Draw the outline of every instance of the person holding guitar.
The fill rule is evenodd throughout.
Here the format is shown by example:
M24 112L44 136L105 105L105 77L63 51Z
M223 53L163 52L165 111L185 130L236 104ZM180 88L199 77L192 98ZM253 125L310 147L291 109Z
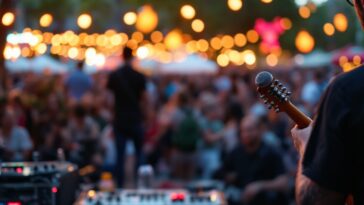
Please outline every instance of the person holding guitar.
M301 161L297 175L296 184L296 200L298 205L312 205L316 204L325 205L342 205L347 200L347 204L353 204L353 200L356 205L364 204L364 148L364 138L362 132L364 125L364 97L362 96L364 91L364 68L360 67L351 72L340 75L333 81L327 90L321 102L315 122L310 124L307 128L299 129L297 126L291 130L293 139L301 157ZM364 25L364 0L347 1L355 7L362 25ZM354 196L348 201L347 199L350 195Z
M300 161L296 179L296 200L298 205L341 205L345 204L352 205L360 205L364 204L364 148L364 136L361 131L364 127L364 65L350 72L337 76L328 87L320 105L316 119L313 123L293 105L289 100L289 94L286 89L278 80L274 80L273 76L267 72L262 72L257 75L256 82L260 96L268 106L268 108L273 109L277 112L286 112L293 120L297 125L291 131L294 143L300 155ZM355 7L363 28L364 26L364 0L346 0Z

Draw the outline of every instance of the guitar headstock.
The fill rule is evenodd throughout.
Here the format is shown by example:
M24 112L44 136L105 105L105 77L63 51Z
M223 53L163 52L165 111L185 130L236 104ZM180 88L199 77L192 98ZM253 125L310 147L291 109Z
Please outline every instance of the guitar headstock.
M273 75L268 72L264 71L259 73L256 77L255 82L257 86L257 89L260 95L260 97L266 105L267 105L268 109L274 109L274 111L278 113L279 112L285 111L289 103L289 99L291 94L283 84L276 79L274 79Z

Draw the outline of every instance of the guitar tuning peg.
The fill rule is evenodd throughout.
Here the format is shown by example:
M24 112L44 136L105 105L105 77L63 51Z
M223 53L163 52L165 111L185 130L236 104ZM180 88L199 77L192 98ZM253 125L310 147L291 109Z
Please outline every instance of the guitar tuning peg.
M293 93L290 92L285 93L289 96Z
M277 108L275 110L276 113L280 112L280 110L281 109Z
M281 83L278 84L279 87L283 87L283 84Z
M268 100L264 100L264 104L268 104Z
M286 86L285 88L284 86L281 90L283 91L281 92L286 92L287 90Z
M287 102L288 100L287 96L284 100Z
M274 84L277 85L279 82L279 80L274 80Z
M269 110L272 109L272 105L269 105L267 106Z
M262 99L266 97L263 95L258 96Z
M274 101L271 101L270 104L273 105L275 104Z

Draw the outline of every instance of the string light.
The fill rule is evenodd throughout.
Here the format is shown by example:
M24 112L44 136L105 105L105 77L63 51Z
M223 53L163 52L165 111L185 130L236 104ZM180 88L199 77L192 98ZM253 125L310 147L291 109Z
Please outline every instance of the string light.
M323 29L325 33L327 36L331 36L334 35L335 31L335 26L334 28L333 24L329 23L325 23L323 27Z
M311 11L307 6L303 6L299 8L299 13L302 18L306 19L310 17L311 15Z
M199 19L195 19L191 24L192 29L196 32L198 32L198 33L203 31L205 26L203 21Z
M268 65L272 67L276 66L278 63L278 57L274 54L270 54L266 57L266 61L267 65Z
M134 25L136 23L137 19L137 14L134 12L129 12L125 13L125 14L123 18L124 23L128 25Z
M12 25L15 20L15 16L14 13L10 12L6 12L2 17L2 23L4 26L8 26Z
M40 19L39 22L40 26L44 27L48 27L52 24L53 20L53 18L51 14L45 13L47 14L43 14Z
M247 39L250 43L254 43L258 42L259 38L259 34L254 30L249 30L247 33Z
M180 12L181 16L186 19L193 19L195 17L196 13L195 8L190 5L185 5L181 7Z
M243 4L242 0L228 0L227 2L228 6L231 10L236 11L240 10L242 8Z
M77 23L80 28L85 29L89 28L91 26L92 22L92 17L88 14L81 14L78 18Z
M219 66L224 67L228 66L229 62L229 57L225 54L222 54L218 55L217 59L216 59Z
M135 25L138 30L144 33L149 33L151 32L157 27L158 23L158 15L155 11L152 6L148 5L146 5L141 8L137 18L136 25Z
M345 32L347 30L348 26L348 21L347 17L343 14L341 13L339 13L335 15L334 18L333 22L336 29L341 32Z
M313 37L312 37L310 33L304 30L302 31L301 31L297 34L295 42L296 47L300 52L304 53L308 53L312 51L315 46L315 41Z

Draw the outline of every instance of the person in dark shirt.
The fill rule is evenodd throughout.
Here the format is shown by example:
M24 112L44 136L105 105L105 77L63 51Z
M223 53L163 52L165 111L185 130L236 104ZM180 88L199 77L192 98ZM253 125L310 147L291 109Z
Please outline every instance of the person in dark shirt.
M364 125L364 99L363 95L364 89L364 67L362 66L350 72L338 76L329 86L323 98L319 108L317 117L312 125L304 129L293 128L291 132L297 148L301 157L301 161L297 175L296 184L296 200L298 205L343 205L348 198L350 202L353 196L355 205L360 205L364 204L364 148L363 150L364 140L362 132ZM355 7L362 23L364 26L364 0L355 0Z
M118 153L117 162L117 169L116 167L118 184L121 187L123 184L125 149L127 140L133 140L137 162L137 167L141 162L141 157L143 137L143 116L142 105L146 100L145 98L146 80L145 76L133 69L131 64L133 59L131 48L125 47L124 52L123 50L124 65L109 75L107 86L114 96L114 110L115 110L113 126L116 137L116 144Z
M224 166L224 173L225 182L242 190L241 192L239 202L235 198L235 203L247 205L273 205L277 204L282 205L286 203L283 192L288 189L288 179L285 173L285 167L281 156L277 150L266 144L262 140L262 121L258 118L254 116L247 116L242 120L240 130L241 128L240 143L227 157ZM234 204L234 202L230 202L230 204Z

